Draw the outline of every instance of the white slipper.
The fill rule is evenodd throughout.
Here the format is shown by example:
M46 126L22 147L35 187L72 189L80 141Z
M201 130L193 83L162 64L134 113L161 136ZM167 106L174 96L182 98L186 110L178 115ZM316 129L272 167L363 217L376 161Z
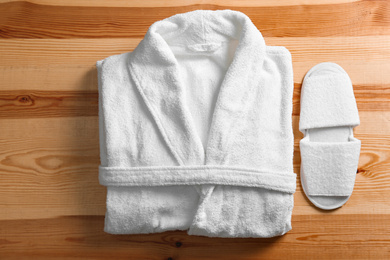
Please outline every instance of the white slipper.
M338 208L345 204L352 194L360 153L361 141L353 137L353 128L360 124L359 116L351 80L343 68L333 62L323 62L310 69L304 79L301 92L301 104L299 130L304 134L304 138L300 141L301 163L301 184L306 195L313 204L319 208L328 210Z

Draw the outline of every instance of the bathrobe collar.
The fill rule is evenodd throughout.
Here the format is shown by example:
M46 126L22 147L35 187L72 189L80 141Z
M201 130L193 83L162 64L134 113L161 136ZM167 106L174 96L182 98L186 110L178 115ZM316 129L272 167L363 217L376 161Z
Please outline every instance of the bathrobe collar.
M130 75L155 121L161 134L179 165L224 164L234 128L250 105L244 103L249 97L254 95L255 88L262 84L261 69L265 54L265 42L260 32L246 15L238 11L226 10L197 10L172 16L151 25L144 38L131 54L128 60L128 66ZM227 37L239 40L233 59L226 73L219 91L210 128L207 146L203 147L200 137L197 132L184 96L183 83L180 81L178 63L168 44L171 43L189 45L193 48L204 48L203 42L220 42Z

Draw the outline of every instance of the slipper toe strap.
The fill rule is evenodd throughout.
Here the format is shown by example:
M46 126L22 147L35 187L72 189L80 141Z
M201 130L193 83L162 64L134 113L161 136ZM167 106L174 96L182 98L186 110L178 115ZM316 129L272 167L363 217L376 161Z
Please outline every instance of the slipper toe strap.
M337 126L356 126L360 124L359 116L355 98L351 81L348 76L343 74L341 75L334 75L331 77L327 75L321 76L312 76L304 80L302 93L301 96L301 108L299 126L300 131L304 133L304 129Z
M360 153L361 141L353 137L353 140L349 142L311 142L306 139L301 139L300 144L301 156L303 171L301 178L304 178L306 194L312 196L351 196L354 186L359 158Z

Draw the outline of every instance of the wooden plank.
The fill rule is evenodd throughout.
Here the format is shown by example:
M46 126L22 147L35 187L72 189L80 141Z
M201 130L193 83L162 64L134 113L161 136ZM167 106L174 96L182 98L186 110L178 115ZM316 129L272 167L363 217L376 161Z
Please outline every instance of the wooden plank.
M10 91L27 91L31 90L50 91L67 91L72 92L76 91L93 92L97 92L97 71L94 63L85 65L75 64L67 64L57 65L53 64L45 65L29 65L25 66L21 65L3 66L0 65L0 91L5 91L10 94ZM25 82L27 78L29 82Z
M96 7L74 6L56 6L17 1L0 3L0 18L1 32L0 37L5 38L95 38L140 37L144 35L150 25L154 22L168 17L178 13L182 13L199 9L207 9L211 10L233 8L229 6L208 4L200 4L185 6L153 7ZM263 35L277 37L340 36L390 35L390 1L375 1L365 1L337 4L318 5L262 6L234 6L234 10L243 12L249 16L254 24L258 26Z
M31 66L35 67L44 65L45 66L51 65L59 66L63 66L64 68L84 65L94 66L97 60L103 59L109 56L123 53L131 51L138 45L141 39L131 39L127 38L121 39L112 39L106 38L104 39L0 39L0 54L1 66L9 68L15 66Z
M0 91L0 118L25 118L48 117L91 116L98 116L98 95L97 91L92 92L82 91L41 91L37 90L29 91L17 90L19 91Z
M143 1L133 0L113 0L109 1L101 0L96 0L92 2L88 0L29 0L25 2L43 5L64 6L85 6L89 7L93 6L106 7L173 7L182 6L199 5L205 2L202 0L148 0ZM276 1L272 0L240 0L239 5L242 6L254 7L259 6L280 6L303 5L314 5L337 4L350 3L359 1L361 0L320 0L316 1L306 0L280 0ZM235 7L237 6L237 0L209 0L207 4L213 5ZM0 3L17 2L21 0L0 0Z
M376 111L380 112L385 111L390 111L390 84L385 85L377 85L373 86L365 85L353 85L354 92L359 112L367 111ZM294 88L293 101L293 115L299 115L300 111L300 102L301 88L301 84L295 84Z
M103 39L0 39L0 50L1 66L18 66L65 65L65 67L72 65L94 65L97 60L105 58L109 56L133 51L135 47L139 44L141 38L132 38L112 39L107 38ZM266 44L272 46L285 46L291 53L293 58L293 62L305 62L313 65L324 60L338 62L343 64L355 63L359 61L370 62L376 61L386 65L390 57L390 35L388 36L371 36L349 37L307 37L303 38L297 37L265 37ZM387 75L379 70L378 75L383 76Z
M323 213L316 216L299 216L293 215L292 220L293 229L283 236L266 239L262 238L211 238L199 236L188 236L185 231L171 231L162 233L141 235L112 235L102 232L104 218L100 216L72 216L47 219L25 220L6 220L0 221L0 227L3 232L2 247L2 256L6 258L20 259L28 256L43 259L69 258L96 259L111 259L114 254L116 259L181 259L309 259L386 259L389 254L390 242L389 236L390 230L388 223L389 215L376 214L350 215L339 216L334 214Z

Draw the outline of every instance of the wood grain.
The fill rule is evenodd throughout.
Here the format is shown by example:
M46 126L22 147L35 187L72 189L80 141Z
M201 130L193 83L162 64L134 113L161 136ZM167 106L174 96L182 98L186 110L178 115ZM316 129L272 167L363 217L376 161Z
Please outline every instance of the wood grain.
M389 225L383 225L388 219L388 215L377 214L373 215L351 215L341 218L336 215L327 215L323 213L317 216L292 216L295 227L288 235L266 239L240 238L212 238L196 236L188 236L185 231L172 231L159 234L137 235L113 235L102 233L103 221L103 216L70 216L47 219L23 220L11 220L3 221L5 237L1 242L4 257L8 256L18 258L30 255L40 259L50 259L60 256L64 258L79 258L84 255L89 259L103 259L112 258L114 254L116 259L179 259L302 259L302 255L308 259L317 259L324 255L328 258L338 259L343 258L364 259L373 254L372 247L376 248L375 259L385 259L389 253L388 243ZM36 239L36 231L39 231L40 239ZM381 223L373 227L372 222ZM358 228L360 234L355 234Z
M92 3L88 0L29 0L25 2L45 5L64 6L89 6L114 7L166 7L170 6L174 7L181 6L200 5L205 3L201 0L188 0L184 1L178 0L150 0L146 1L130 0L114 0L110 1L100 0L96 0ZM312 5L335 4L356 2L360 0L319 0L314 2L310 0L281 0L277 1L271 0L265 0L261 1L255 0L240 0L239 6L247 6L251 7L256 6L280 6L303 5ZM233 0L211 0L206 3L214 5L221 5L237 7L237 1ZM0 3L16 2L21 0L0 0Z
M390 1L324 0L319 1L297 0L248 0L240 1L228 0L144 1L130 0L97 1L77 0L32 0L26 1L0 0L0 188L0 259L323 259L390 259L390 253ZM199 9L227 9L242 11L249 16L265 37L267 45L284 46L292 53L294 76L293 111L294 147L294 170L298 175L292 220L293 229L283 236L267 239L228 239L188 236L184 230L145 235L110 235L103 232L106 196L106 189L98 183L97 168L99 164L98 102L96 62L109 56L134 50L152 23L178 13ZM344 206L334 211L323 211L313 206L303 193L299 178L300 160L299 142L303 135L298 129L299 121L300 90L304 75L313 65L326 61L337 62L347 71L353 82L361 123L354 131L354 135L363 142L353 194Z
M0 91L0 119L3 115L6 118L24 118L47 117L89 116L98 116L98 92L68 91L28 91L19 90L17 91Z
M98 116L98 95L97 91L58 91L17 90L13 91L0 91L0 118L25 118L48 117L88 116ZM389 85L370 86L362 85L354 85L355 98L357 99L359 111L377 111L390 110L390 91ZM301 84L294 84L293 109L293 115L299 115L300 111L300 104L299 100L300 94Z
M2 3L0 7L1 38L67 38L142 37L153 22L175 14L198 9L232 9L232 7L214 4L198 4L187 6L153 7L122 7L66 6L45 5L19 1ZM234 6L234 9L246 13L265 36L281 37L330 36L390 35L390 2L378 0L335 4L313 5L267 6Z
M56 90L59 83L61 89L73 89L86 88L86 84L91 84L87 90L97 90L95 76L96 70L95 65L96 61L112 55L133 51L140 41L140 38L105 38L103 39L0 39L0 67L1 77L6 77L0 84L0 90L6 90L15 89L14 85L6 85L7 79L16 82L23 79L22 73L26 72L35 79L27 84L20 84L20 88L27 88L32 89L31 84L40 84L44 81L50 80L47 85L47 89L54 85L52 89ZM354 84L362 85L385 84L390 81L390 74L387 70L390 66L390 35L388 36L337 37L265 37L266 45L285 46L291 52L293 60L294 79L295 83L301 83L304 75L311 67L320 62L331 61L340 64L349 74ZM78 88L73 87L76 82ZM38 85L33 88L40 89ZM62 77L58 75L65 73ZM67 73L73 77L68 77ZM61 85L63 81L65 85Z

